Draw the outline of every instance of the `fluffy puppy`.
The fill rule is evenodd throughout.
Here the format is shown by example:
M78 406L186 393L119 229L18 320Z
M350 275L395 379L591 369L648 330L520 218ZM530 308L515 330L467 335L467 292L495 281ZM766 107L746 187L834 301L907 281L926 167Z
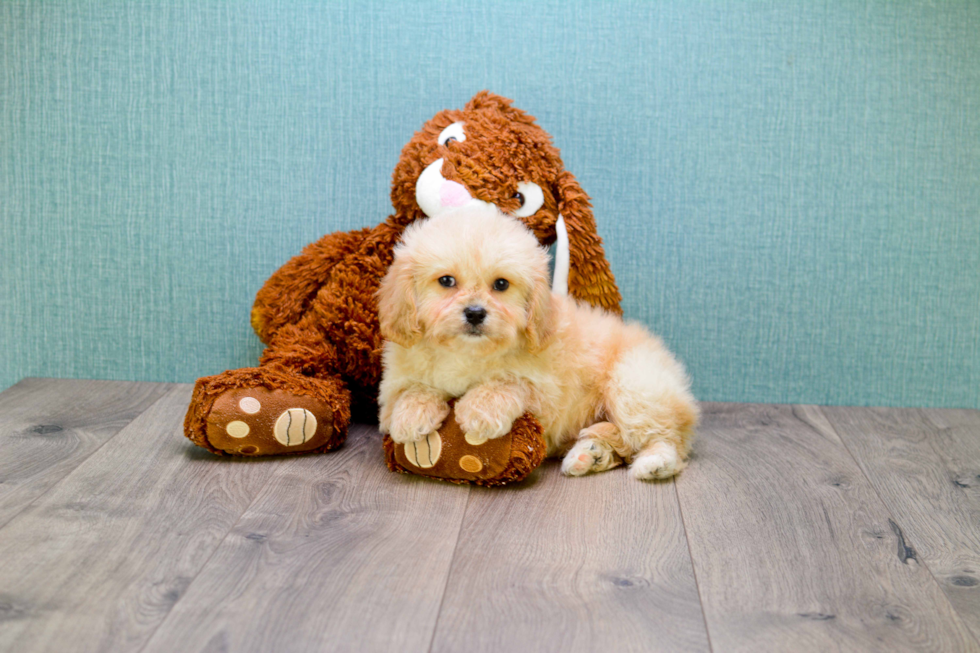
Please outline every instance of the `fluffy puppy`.
M419 222L407 229L379 292L380 327L386 339L380 388L380 429L398 443L419 440L439 428L449 414L448 400L456 397L455 418L464 432L478 438L499 438L510 431L513 421L528 410L542 423L549 456L564 454L562 472L574 476L607 470L626 461L634 477L643 480L670 478L684 467L699 414L684 368L657 338L640 326L550 291L548 255L525 226L490 206L470 206Z

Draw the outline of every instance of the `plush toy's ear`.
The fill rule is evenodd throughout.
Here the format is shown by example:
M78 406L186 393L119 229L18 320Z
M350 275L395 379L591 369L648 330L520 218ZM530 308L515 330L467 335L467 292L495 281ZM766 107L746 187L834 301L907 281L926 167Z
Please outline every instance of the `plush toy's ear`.
M396 257L381 283L378 293L378 302L380 329L383 337L405 347L409 347L419 340L422 334L421 326L419 322L410 262L406 256Z
M622 312L620 305L621 297L602 246L602 241L598 234L588 197L570 172L563 170L559 175L556 185L559 213L564 219L568 235L569 255L568 291L574 297L617 314Z

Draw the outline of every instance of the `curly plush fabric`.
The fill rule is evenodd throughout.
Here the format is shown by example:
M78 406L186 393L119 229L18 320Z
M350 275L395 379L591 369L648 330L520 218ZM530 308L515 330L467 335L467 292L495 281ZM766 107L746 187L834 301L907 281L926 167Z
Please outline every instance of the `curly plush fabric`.
M376 292L393 258L393 250L406 226L427 216L417 201L416 186L422 173L432 165L446 182L460 184L470 198L495 204L505 212L516 213L521 207L518 184L531 181L541 187L544 202L533 214L520 218L546 246L554 242L559 212L566 223L569 240L569 294L618 314L621 298L598 236L588 197L565 167L548 134L529 116L502 97L482 91L461 110L443 110L426 123L405 146L393 174L391 197L395 212L376 227L325 235L277 270L258 292L251 316L252 327L267 346L257 367L233 370L198 380L185 421L185 435L197 444L219 454L254 455L327 451L343 444L351 418L372 422L376 417L383 341L379 331ZM466 138L439 143L439 135L453 123L461 123ZM525 460L513 460L514 472L541 463L536 453Z

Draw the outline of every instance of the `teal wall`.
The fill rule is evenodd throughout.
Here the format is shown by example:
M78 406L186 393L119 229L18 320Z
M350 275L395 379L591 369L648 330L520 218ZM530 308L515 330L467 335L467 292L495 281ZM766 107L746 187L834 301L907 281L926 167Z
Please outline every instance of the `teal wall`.
M980 407L980 3L877 2L518 2L159 2L0 2L0 388L28 375L181 381L254 362L261 349L247 322L253 293L278 265L322 233L375 224L389 214L388 181L402 145L437 109L460 106L482 87L512 97L553 134L567 164L591 195L628 316L653 326L689 365L699 397L708 400Z

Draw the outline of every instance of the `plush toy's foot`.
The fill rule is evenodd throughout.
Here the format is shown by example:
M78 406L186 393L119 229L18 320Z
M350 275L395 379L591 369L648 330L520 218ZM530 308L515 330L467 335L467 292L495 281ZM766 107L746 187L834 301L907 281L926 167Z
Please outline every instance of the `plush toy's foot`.
M321 380L263 368L247 368L198 379L185 422L185 435L195 443L216 453L250 456L319 452L336 448L344 442L349 420L349 395L341 382L335 379Z
M493 439L474 439L464 433L456 421L451 403L451 411L438 431L431 433L421 440L403 444L395 443L387 434L382 440L389 470L420 475L456 483L471 483L488 486L502 485L521 481L540 465L547 453L541 425L531 414L524 414L515 421L510 432L502 437Z
M330 408L317 399L295 395L287 391L257 388L231 389L217 397L207 418L207 435L209 443L225 452L246 455L264 455L305 451L317 448L330 440L333 432Z

